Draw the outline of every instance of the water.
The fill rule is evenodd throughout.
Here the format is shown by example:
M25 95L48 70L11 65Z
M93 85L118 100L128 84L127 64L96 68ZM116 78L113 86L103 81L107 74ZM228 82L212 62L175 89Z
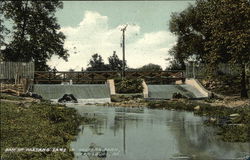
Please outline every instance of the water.
M214 129L203 125L203 121L207 118L193 115L191 112L184 112L165 110L154 110L146 108L126 108L112 107L74 105L70 106L77 109L81 115L89 117L94 117L99 120L89 125L80 126L81 131L77 137L77 140L71 143L71 147L74 151L76 160L103 159L106 158L96 158L96 156L90 156L82 155L83 151L90 154L89 146L94 146L99 149L101 148L107 150L107 160L157 160L186 159L208 160L217 159L229 159L242 157L249 154L250 143L226 143L216 138Z

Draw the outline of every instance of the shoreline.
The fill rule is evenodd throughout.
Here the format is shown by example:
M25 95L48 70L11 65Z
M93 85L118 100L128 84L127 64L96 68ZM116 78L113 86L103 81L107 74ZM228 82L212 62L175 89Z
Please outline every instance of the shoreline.
M24 121L31 122L27 124L33 126L40 128L41 132L45 132L39 138L41 142L35 145L41 146L45 141L50 141L50 144L54 144L59 143L61 147L66 148L67 152L60 152L52 153L44 152L43 154L44 158L49 157L57 156L69 159L73 159L74 155L70 148L69 144L74 140L79 131L78 127L84 122L89 123L87 122L95 120L80 116L75 109L66 107L66 105L56 104L52 104L51 102L47 101L24 97L1 95L1 103L7 104L14 111L7 113L14 117L11 119L7 119L8 124L13 124L12 120L19 119L18 115L22 113L26 116L33 116L31 115L41 116L40 123L36 123L34 119L27 119L29 120L21 119L22 123L18 123L21 127L17 126L14 122L14 127L21 129L26 127L25 134L20 136L24 138L19 138L17 142L14 143L11 137L15 140L15 136L12 135L12 131L5 127L7 135L4 136L8 138L1 147L2 153L4 153L4 158L8 159L8 156L27 156L27 154L22 152L18 153L3 152L4 147L16 147L13 144L22 144L18 147L27 145L26 147L33 146L34 148L34 144L29 144L30 138L32 139L33 143L36 143L36 137L35 140L33 136L41 135L38 131L32 130L25 126ZM193 100L183 99L161 100L152 100L148 101L138 97L131 97L133 98L119 99L121 101L102 104L91 104L93 105L106 106L115 107L113 106L122 107L147 107L151 109L164 109L180 111L188 111L200 116L207 116L209 120L204 121L204 125L214 126L218 131L217 134L218 138L228 142L237 142L250 143L250 109L249 100L243 100L235 98L228 99L215 99ZM53 136L50 130L52 127L52 132L59 127L63 130L61 134L55 134L58 136ZM28 154L28 156L38 156L39 153L34 152L34 154ZM41 139L50 137L54 138L41 140ZM226 106L229 104L238 104L236 105L232 105ZM27 115L26 115L24 111L28 111ZM47 121L45 124L41 121ZM242 106L238 105L240 104L245 104ZM48 144L44 145L48 147Z
M74 159L74 154L70 147L70 143L74 141L79 132L79 126L93 120L79 115L75 109L67 107L66 105L56 104L52 104L48 101L40 100L31 98L14 96L5 94L0 94L1 106L1 159L45 159ZM10 149L14 149L16 151L11 151ZM33 150L38 148L38 151ZM17 151L22 149L24 151Z
M147 107L151 109L164 109L180 111L188 111L200 116L207 116L209 119L206 121L204 121L204 125L207 125L215 127L218 129L217 135L224 141L229 142L250 142L250 133L249 135L250 127L250 100L248 99L243 100L238 98L228 98L223 99L215 99L193 100L183 99L161 100L154 100L146 101L142 99L138 98L128 100L128 99L118 102L114 102L102 104L95 104L95 105L115 107L115 106L120 107Z

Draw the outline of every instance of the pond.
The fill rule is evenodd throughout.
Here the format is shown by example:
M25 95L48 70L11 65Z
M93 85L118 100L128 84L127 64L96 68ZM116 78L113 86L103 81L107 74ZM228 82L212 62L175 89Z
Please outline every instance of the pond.
M157 160L188 159L206 160L219 159L231 159L245 157L246 155L250 155L250 143L227 143L219 140L215 133L215 129L204 125L203 121L207 118L194 115L192 112L187 112L167 110L149 109L145 107L141 108L129 108L113 107L78 105L69 106L76 108L82 116L93 117L98 120L94 122L80 127L81 130L78 135L76 141L71 143L71 147L74 151L76 160L102 159L113 160Z

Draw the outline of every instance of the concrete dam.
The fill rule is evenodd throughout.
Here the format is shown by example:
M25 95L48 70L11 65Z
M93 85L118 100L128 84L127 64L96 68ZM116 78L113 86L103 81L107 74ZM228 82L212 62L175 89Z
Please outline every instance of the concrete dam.
M150 99L170 99L172 98L174 93L179 93L184 96L191 99L195 99L206 98L206 95L202 94L199 90L192 86L190 85L184 84L182 85L148 85L148 95Z
M33 91L38 94L42 96L44 99L56 101L64 96L64 94L73 94L80 104L81 103L91 103L96 102L101 103L110 102L110 96L109 87L105 84L75 84L71 85L53 84L35 84L33 87Z
M33 88L33 92L34 92L40 95L45 99L54 101L56 102L66 94L71 94L77 99L78 103L102 103L111 102L111 95L116 95L114 80L109 80L104 84L34 84ZM200 99L209 97L209 92L195 79L186 79L185 84L156 84L154 85L150 84L146 84L143 80L143 97L146 99L172 99L174 94L177 93L181 94L181 95L190 99Z

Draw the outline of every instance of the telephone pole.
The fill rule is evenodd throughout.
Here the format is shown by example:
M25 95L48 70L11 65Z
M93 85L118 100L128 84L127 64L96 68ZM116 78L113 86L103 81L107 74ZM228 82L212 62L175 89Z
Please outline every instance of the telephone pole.
M122 71L122 79L126 78L125 77L125 32L128 25L127 25L121 29L122 33L122 46L123 56Z

